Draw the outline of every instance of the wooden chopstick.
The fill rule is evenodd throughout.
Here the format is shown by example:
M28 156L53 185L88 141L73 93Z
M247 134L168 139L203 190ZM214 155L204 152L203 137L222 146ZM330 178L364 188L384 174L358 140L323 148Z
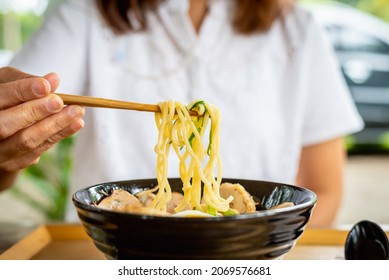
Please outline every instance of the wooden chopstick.
M125 101L108 99L104 98L100 98L87 96L73 95L70 94L56 93L63 100L64 104L69 105L79 105L88 107L107 108L121 109L130 110L144 111L151 112L160 112L159 105L138 103Z
M62 99L65 105L78 105L87 107L106 108L132 110L157 113L161 112L159 106L154 104L148 104L132 102L127 101L117 100L102 98L87 96L76 95L60 93L55 93ZM189 113L192 116L198 116L198 112L190 110Z

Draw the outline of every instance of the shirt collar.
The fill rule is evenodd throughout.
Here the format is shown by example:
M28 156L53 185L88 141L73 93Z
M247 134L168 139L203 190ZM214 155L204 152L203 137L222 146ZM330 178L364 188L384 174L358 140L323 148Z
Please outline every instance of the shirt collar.
M224 29L230 20L226 20L226 17L230 17L234 0L209 0L209 11L203 23L202 29L199 34L196 33L188 16L189 6L189 0L168 0L163 2L159 10L159 14L162 22L169 36L173 39L180 50L186 53L191 52L195 53L199 46L201 41L214 45L213 41L217 40L221 31L220 29Z

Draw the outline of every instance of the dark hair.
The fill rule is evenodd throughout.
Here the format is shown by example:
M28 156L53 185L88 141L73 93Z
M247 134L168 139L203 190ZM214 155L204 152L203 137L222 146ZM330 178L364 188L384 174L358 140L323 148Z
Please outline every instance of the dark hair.
M142 31L147 29L146 13L150 11L155 11L163 0L96 0L98 6L101 14L109 26L115 33L122 34L131 31ZM294 0L235 0L235 8L231 24L238 33L245 34L249 34L268 30L271 26L275 19L282 15L284 11L291 7ZM131 18L127 15L132 14Z

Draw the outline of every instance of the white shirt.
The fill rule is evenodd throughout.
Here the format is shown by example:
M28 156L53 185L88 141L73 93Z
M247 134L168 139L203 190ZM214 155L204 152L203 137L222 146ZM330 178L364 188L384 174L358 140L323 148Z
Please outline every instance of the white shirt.
M217 106L222 113L221 140L221 152L223 163L223 177L267 180L294 184L302 147L352 133L361 129L363 125L349 94L330 45L319 26L308 12L297 6L283 21L277 20L269 32L247 36L234 33L230 23L231 12L230 1L216 0L210 1L210 10L202 25L200 33L196 34L187 15L189 1L173 0L164 2L156 14L148 15L149 27L147 32L115 36L105 26L91 0L85 1L72 1L62 6L50 16L39 32L33 37L12 63L23 71L40 75L53 71L57 72L61 78L60 92L87 95L155 104L170 99L188 103L194 100L202 99ZM157 131L153 113L87 108L84 128L77 136L71 193L80 188L103 182L155 177L156 159L154 149L157 139ZM170 177L178 176L177 160L172 154L169 172ZM69 220L77 220L73 206L70 206Z

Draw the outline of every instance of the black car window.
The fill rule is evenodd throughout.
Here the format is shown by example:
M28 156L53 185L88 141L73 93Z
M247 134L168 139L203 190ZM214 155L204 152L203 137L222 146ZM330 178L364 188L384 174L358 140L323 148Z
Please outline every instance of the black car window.
M380 39L374 36L368 34L361 31L349 28L343 27L338 30L339 41L338 42L338 49L342 50L351 51L356 51L378 53L389 53L389 45Z

